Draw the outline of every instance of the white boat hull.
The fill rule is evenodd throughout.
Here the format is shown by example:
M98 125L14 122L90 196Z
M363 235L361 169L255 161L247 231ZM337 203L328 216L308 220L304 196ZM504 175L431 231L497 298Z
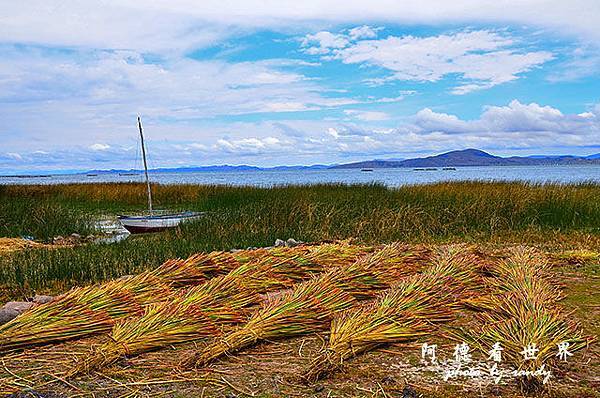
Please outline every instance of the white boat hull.
M162 231L167 229L176 227L184 222L196 219L202 214L198 213L181 213L179 214L175 214L156 216L120 216L119 220L123 227L131 233L145 233Z

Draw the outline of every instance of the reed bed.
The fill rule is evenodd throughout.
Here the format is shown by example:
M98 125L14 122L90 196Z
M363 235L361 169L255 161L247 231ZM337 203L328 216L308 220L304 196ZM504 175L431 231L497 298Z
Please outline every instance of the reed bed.
M489 182L449 182L436 184L390 188L378 184L362 185L329 184L305 186L286 186L267 188L194 185L154 185L153 190L157 206L173 210L191 210L207 212L201 220L183 226L177 231L139 237L108 245L90 245L58 250L24 250L0 257L0 297L19 298L37 291L64 291L73 286L101 282L126 274L136 274L160 265L167 259L227 248L271 245L276 238L292 237L299 240L316 242L352 238L367 244L394 242L443 242L461 240L484 242L512 241L529 244L568 243L593 249L598 240L600 217L600 184L536 184ZM144 209L146 198L144 184L68 184L49 186L0 186L0 237L31 235L40 240L49 240L58 235L66 236L73 232L85 235L84 226L88 219ZM81 221L70 218L71 213Z
M420 337L434 333L438 325L452 320L457 310L462 307L462 300L473 293L477 279L476 271L480 264L480 259L473 254L452 250L445 250L433 258L433 265L421 274L416 274L393 286L374 302L364 307L354 308L339 315L332 322L328 345L313 361L302 377L305 381L313 382L342 367L347 360L385 344L412 341Z
M270 301L252 315L247 322L199 352L184 360L183 365L187 367L204 365L222 356L252 345L259 341L290 337L323 330L327 328L335 314L350 307L358 300L372 297L379 291L388 287L399 278L417 272L422 266L422 261L430 253L424 248L411 249L400 244L391 244L346 266L333 270L310 281L302 283L289 292L283 294Z
M508 259L497 264L492 271L494 277L491 284L496 287L498 293L487 297L489 309L479 315L482 326L478 329L463 333L463 337L486 353L498 342L502 348L502 362L514 366L518 371L533 372L543 366L547 369L553 369L559 365L558 350L559 344L566 343L570 354L581 349L588 344L578 325L570 320L556 303L562 296L557 286L553 282L549 264L544 256L534 250L520 248L513 251ZM536 389L543 385L543 377L525 373L519 380L525 389ZM525 352L528 347L533 349L531 358L526 358Z
M214 278L202 285L196 286L180 298L150 306L141 317L118 323L109 335L110 340L96 349L71 372L71 376L111 364L126 355L130 356L167 346L201 339L217 333L222 325L241 322L247 306L258 304L261 300L259 294L279 289L286 289L328 268L351 264L368 249L342 243L294 248L283 248L275 251L276 256L265 252L225 275Z

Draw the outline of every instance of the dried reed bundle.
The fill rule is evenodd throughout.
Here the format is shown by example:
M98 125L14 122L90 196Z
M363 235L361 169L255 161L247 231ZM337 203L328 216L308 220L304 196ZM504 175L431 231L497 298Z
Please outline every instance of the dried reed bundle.
M244 278L244 286L262 293L269 291L288 288L297 283L308 279L312 276L329 270L351 265L359 258L371 249L367 247L355 246L344 243L337 243L333 244L325 244L314 246L302 246L291 248L276 248L263 255L258 255L253 259L231 273ZM273 286L273 281L280 281L277 286Z
M173 300L148 306L141 317L118 323L114 326L107 342L100 346L94 348L92 353L71 372L70 376L108 365L125 356L129 356L167 346L217 335L220 333L219 325L240 322L245 314L244 308L261 300L256 292L243 286L239 277L229 274L224 276L214 278L202 285L196 286Z
M228 252L218 251L196 254L185 260L177 259L167 261L157 268L147 273L155 276L166 284L175 287L179 287L199 284L212 277L224 274L238 267L249 260L258 250L247 250L235 254Z
M414 247L397 243L392 243L366 256L360 258L356 261L334 271L337 285L354 297L360 299L372 298L377 295L380 290L388 288L400 278L413 274L421 270L426 262L431 257L431 252L428 248L420 246Z
M212 334L224 323L233 323L241 321L242 309L260 301L259 294L277 289L288 288L300 281L305 280L325 268L319 264L347 264L363 253L363 249L346 245L327 245L293 248L282 248L268 252L256 253L255 258L235 269L226 275L214 278L202 285L194 287L185 296L150 307L140 318L128 320L115 326L110 336L110 341L94 350L91 356L73 371L73 375L112 363L125 355L133 355L169 345L200 339Z
M418 260L424 256L425 249L411 250L405 246L393 243L376 252L358 259L354 263L333 270L308 282L299 285L268 303L252 315L248 322L209 346L203 351L192 356L184 361L183 366L192 366L203 365L223 355L249 346L260 340L288 337L322 330L328 327L333 315L353 304L356 299L372 297L377 291L388 287L401 276L415 272L418 267Z
M210 346L197 357L188 358L186 365L204 364L225 354L251 345L260 340L286 337L319 331L327 327L334 313L348 307L354 303L352 296L337 287L335 282L329 274L300 284L291 291L277 297L265 305L257 312L241 327L230 333Z
M377 301L363 308L352 309L341 314L333 320L328 345L319 356L313 360L309 368L303 376L306 381L315 381L343 366L344 361L361 353L372 350L383 344L410 341L424 335L431 334L435 329L435 324L449 321L460 306L463 298L471 292L475 279L475 269L479 259L473 255L454 251L445 251L434 258L432 267L419 274L414 275L395 285L381 296Z
M258 249L238 252L234 254L225 252L215 252L194 255L184 260L179 259L167 261L157 268L134 276L107 282L101 285L82 288L75 288L52 301L35 307L0 327L0 352L36 345L53 343L94 334L110 331L116 321L121 318L142 314L145 306L173 298L173 288L205 282L211 276L225 273L242 265L251 263L252 258L259 257L263 262L272 259L278 259L298 253L304 253L308 249L298 249L291 252L287 250L274 250ZM314 249L317 254L319 249Z
M516 365L519 369L532 370L538 369L542 364L549 366L555 364L557 360L558 344L565 342L569 343L568 350L573 353L586 345L585 339L575 323L567 320L558 308L540 301L525 301L521 295L508 295L499 300L498 305L503 307L503 312L489 312L482 315L482 320L485 326L474 341L483 352L490 350L495 343L500 342L504 349L502 353L503 361ZM540 351L535 353L536 358L531 360L524 360L523 350L532 343Z
M488 352L497 342L503 347L502 360L514 366L519 370L534 371L544 365L547 369L557 365L558 344L568 343L568 351L571 353L584 347L587 343L581 331L575 323L567 320L556 302L562 297L549 274L549 265L544 256L532 250L521 248L513 251L512 256L495 267L495 279L492 284L499 292L489 297L491 310L480 314L481 328L470 333L464 331L462 337L479 348L482 352ZM543 383L540 376L525 376L520 381L528 388L538 388ZM532 348L533 358L527 359L524 355L527 348Z
M549 269L550 265L545 257L536 251L526 247L517 247L510 250L509 257L492 264L485 269L490 277L483 280L486 286L485 293L467 300L468 305L473 309L488 311L502 311L504 307L497 305L506 296L514 297L519 295L523 301L530 301L535 300L543 302L553 303L563 298L561 292L552 279Z
M209 274L220 267L231 266L233 260L220 251L206 254L192 256L184 260L168 260L156 269L130 277L110 281L98 286L75 288L48 303L36 306L0 327L0 352L36 345L53 343L109 331L117 320L125 317L142 314L144 306L160 301L173 294L170 287L205 280Z
M168 288L160 283L154 278L147 275L142 279L138 279L135 284L130 280L109 282L99 287L92 287L76 288L58 297L49 303L40 305L35 307L0 327L0 351L6 351L25 347L62 341L107 331L111 329L116 319L141 313L144 304L160 290L163 294L167 294Z

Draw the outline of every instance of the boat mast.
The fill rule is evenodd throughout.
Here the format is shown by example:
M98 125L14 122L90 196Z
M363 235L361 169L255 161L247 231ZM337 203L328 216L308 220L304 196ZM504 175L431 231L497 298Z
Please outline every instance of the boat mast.
M146 157L146 153L142 128L141 119L139 115L137 119L138 121L138 125L140 134L142 151L144 168L145 172L145 177L147 186L148 204L149 211L152 212L152 201L151 186L150 184L148 170Z

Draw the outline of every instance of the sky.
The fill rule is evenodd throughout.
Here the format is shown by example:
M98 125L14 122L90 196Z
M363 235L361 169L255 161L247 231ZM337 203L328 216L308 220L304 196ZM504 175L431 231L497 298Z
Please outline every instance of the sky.
M497 0L346 1L220 0L118 1L29 0L0 2L0 174L141 167L136 117L142 116L151 168L226 164L262 166L341 163L369 159L401 159L475 147L497 155L587 155L600 152L600 2L596 0Z

